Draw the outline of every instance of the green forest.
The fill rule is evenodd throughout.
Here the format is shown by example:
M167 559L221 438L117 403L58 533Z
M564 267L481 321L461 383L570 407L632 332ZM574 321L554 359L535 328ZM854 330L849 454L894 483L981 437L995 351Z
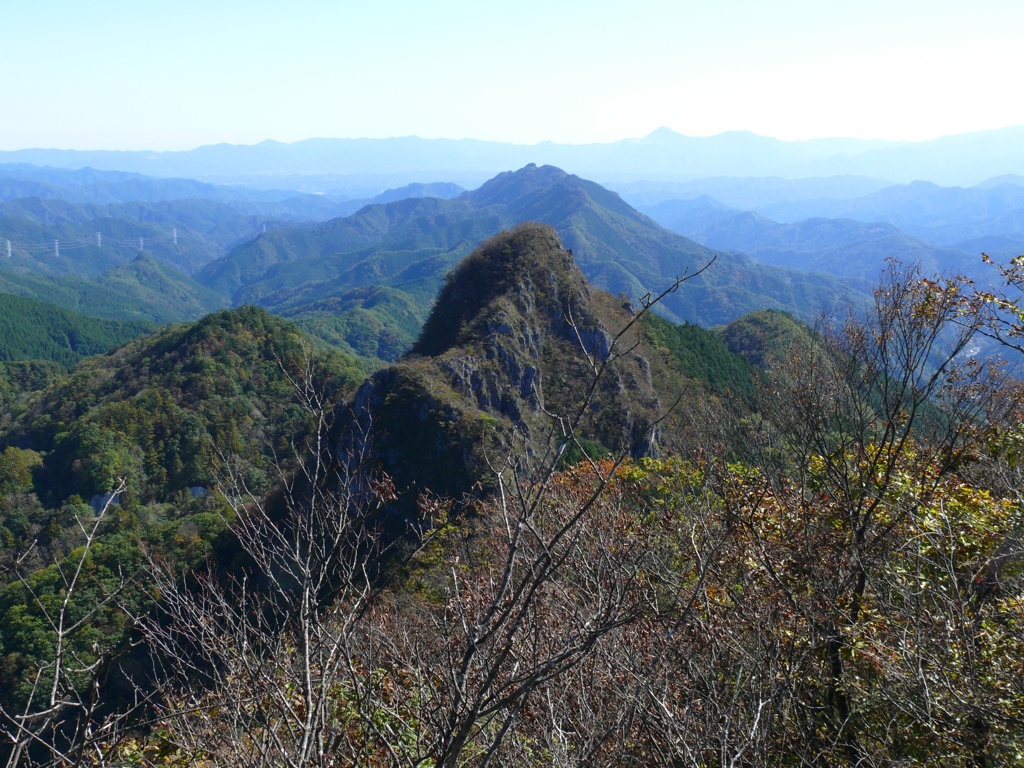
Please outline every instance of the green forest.
M67 311L51 304L8 294L0 294L0 361L5 362L24 360L46 360L69 366L87 357L111 350L138 336L153 330L155 325L143 322L103 320Z
M7 765L344 766L1012 765L1024 751L1022 415L1024 388L1000 360L971 354L983 339L1008 357L1018 351L1022 314L1012 296L1024 281L1019 261L1002 268L1002 293L891 263L866 308L860 303L811 327L781 311L759 311L714 329L660 318L654 311L693 275L633 304L589 285L553 228L524 224L486 241L448 275L412 353L367 377L366 361L314 340L291 322L249 305L161 328L94 321L54 312L37 324L35 302L4 304L12 345L0 374L0 730Z

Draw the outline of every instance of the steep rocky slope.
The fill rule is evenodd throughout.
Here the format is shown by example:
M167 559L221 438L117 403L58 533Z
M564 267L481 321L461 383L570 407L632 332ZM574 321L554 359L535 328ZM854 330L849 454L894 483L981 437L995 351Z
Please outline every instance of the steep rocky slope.
M637 456L657 453L664 432L659 421L665 409L653 382L682 379L663 362L663 353L646 346L631 307L588 284L551 226L524 224L487 240L449 275L421 335L409 356L372 376L357 393L355 415L372 436L372 453L409 500L424 492L457 499L493 486L496 471L515 465L519 470L582 454L627 453ZM681 433L673 427L671 440Z

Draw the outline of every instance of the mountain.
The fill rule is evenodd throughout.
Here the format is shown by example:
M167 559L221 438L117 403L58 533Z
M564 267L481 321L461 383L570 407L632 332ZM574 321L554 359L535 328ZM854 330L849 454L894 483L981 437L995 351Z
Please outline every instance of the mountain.
M661 223L711 248L741 251L762 263L786 268L875 281L889 258L920 264L929 273L952 271L980 277L987 272L976 252L933 245L905 234L892 224L859 222L854 220L817 218L782 225L752 211L740 212L725 208L712 199L704 197L693 201L669 201L653 208L651 213L661 217Z
M251 146L219 144L181 152L130 152L29 149L0 153L0 163L25 163L58 167L127 171L141 174L251 183L283 176L321 176L327 184L341 177L350 181L391 180L390 187L426 178L447 178L465 186L474 186L502 169L534 162L562 165L580 173L603 178L679 178L687 176L740 175L770 175L788 167L800 167L812 161L847 152L856 154L888 143L838 139L786 142L739 131L708 137L686 137L663 127L643 138L605 144L567 145L544 142L533 146L474 140L422 139L414 136L384 139L309 139L291 144L267 141ZM317 179L307 178L308 190Z
M242 213L226 205L210 201L183 200L154 203L121 203L109 205L95 205L42 198L23 198L0 203L0 246L10 242L12 255L25 259L24 266L45 271L51 268L88 275L130 259L139 251L139 240L144 249L183 271L193 272L208 262L223 255L228 248L262 228L267 219ZM46 264L56 239L66 256L58 267L33 266L32 256L41 253L41 264Z
M1024 253L1024 217L1022 217L1021 226L1016 235L985 235L955 244L957 249L973 254L986 254L999 261L1008 261Z
M165 177L180 177L272 187L288 186L308 192L363 186L394 187L419 180L444 178L467 187L475 186L503 169L532 162L556 165L605 183L645 180L684 180L688 178L729 176L803 178L818 176L866 176L906 183L921 178L944 184L975 184L999 174L1024 174L1024 128L1015 127L913 143L838 139L783 141L738 130L709 137L687 137L663 127L642 138L600 144L570 145L544 142L530 146L473 140L423 139L414 136L382 139L309 139L291 144L269 141L250 146L219 144L178 152L135 152L28 149L0 153L0 163L44 165L63 168L115 170Z
M456 500L494 486L494 457L512 456L515 462L544 461L567 451L576 455L625 451L635 456L655 455L667 444L677 447L688 438L685 423L674 413L667 422L662 409L686 389L678 367L646 339L642 328L621 300L590 286L553 228L529 222L489 238L449 274L410 356L374 374L358 391L353 409L357 422L374 425L369 444L354 446L352 454L362 456L367 449L411 502L423 493ZM702 400L700 384L689 393L696 400Z
M814 337L809 328L795 320L790 314L772 310L764 310L749 314L732 322L721 331L721 339L731 353L742 356L750 365L762 370L770 369L774 363L790 354L793 348L804 349L816 347Z
M1024 187L1012 183L986 184L973 187L942 187L930 182L916 181L909 184L892 186L867 195L845 200L811 200L789 203L780 203L759 207L758 212L776 221L789 222L815 217L848 218L864 222L882 222L895 225L908 234L945 245L988 234L1002 234L1020 228L1024 217Z
M30 699L24 673L51 658L38 640L40 627L51 627L34 596L50 601L75 592L63 578L68 558L87 551L89 557L73 607L83 629L68 647L76 658L98 660L99 654L127 641L137 624L126 617L148 614L160 592L146 577L148 565L158 559L178 575L216 560L227 568L239 552L226 531L230 509L219 489L237 480L256 498L277 487L294 468L318 423L297 382L307 384L329 404L346 401L362 377L360 370L338 352L315 349L294 325L253 307L214 313L193 324L172 326L131 341L113 352L86 359L67 372L25 363L0 364L0 583L0 652L0 704L7 710ZM131 691L147 679L144 666L120 653L117 667L132 675ZM115 602L107 600L111 585L122 576L132 581ZM106 525L98 526L97 512L110 500ZM84 548L77 537L91 528L93 534Z
M353 197L350 189L330 190L322 194L295 194L278 202L264 203L231 203L237 210L281 220L300 221L323 221L333 218L351 215L367 205L386 203L410 198L431 197L446 199L456 197L466 191L461 186L447 182L417 183L391 188L370 197Z
M418 183L419 182L388 189L370 198L348 200L338 203L337 208L339 216L351 215L367 205L382 204L408 199L429 197L448 200L457 197L466 191L462 186L446 182Z
M943 137L928 141L871 148L865 152L841 154L808 162L802 175L827 176L842 174L854 174L887 178L904 183L919 180L928 180L937 184L967 186L980 183L994 176L1024 173L1024 126L1013 126L999 129Z
M701 233L710 226L739 214L741 210L725 205L716 198L705 194L695 198L665 200L655 204L641 207L642 211L662 226L701 243Z
M197 200L123 203L98 205L35 197L0 202L0 292L32 298L95 317L163 323L194 319L229 304L227 300L194 281L186 275L224 254L230 245L257 230L259 221L218 202Z
M225 253L229 246L259 230L263 220L212 201L172 201L153 203L121 203L109 205L92 205L36 197L0 202L0 268L18 267L46 274L77 274L91 278L112 267L130 260L142 249L180 270L190 274ZM11 260L6 259L6 247L10 243Z
M139 312L156 322L166 323L181 319L194 319L227 305L225 299L193 280L142 252L137 258L106 273L102 280L103 285L132 297L141 304Z
M355 215L322 224L280 229L261 235L201 270L195 278L239 303L255 303L300 319L303 305L322 306L325 301L349 302L352 290L380 285L404 292L423 309L428 308L446 272L478 243L501 229L525 221L539 221L553 226L587 278L604 290L632 298L658 293L678 276L695 273L717 257L712 251L658 226L607 189L556 168L531 165L514 172L505 172L473 191L452 200L414 199L366 207ZM721 253L712 267L689 282L663 303L661 309L668 318L708 324L724 323L751 310L765 307L788 308L811 314L833 303L849 289L828 277L786 271L760 265L745 256Z
M973 186L979 189L988 189L1008 184L1017 186L1024 187L1024 176L1016 174L1000 174Z
M217 453L239 450L251 472L250 480L268 486L274 456L287 457L288 440L304 435L306 415L294 406L296 372L304 370L311 347L294 325L252 306L213 313L192 324L171 326L129 342L110 354L90 357L23 402L16 413L0 419L0 445L15 445L43 453L37 491L41 499L58 504L73 492L84 498L110 490L110 472L120 468L131 476L133 497L142 501L165 500L189 486L212 486ZM317 351L313 357L324 396L340 401L351 392L362 376L352 361L334 351Z
M776 177L713 177L671 182L641 181L616 183L615 188L625 200L646 213L660 204L672 201L687 201L707 196L731 208L742 210L756 210L768 205L779 203L794 203L811 200L841 200L864 196L893 185L892 181L860 176L823 176L792 179Z
M264 192L235 187L217 186L181 179L159 179L138 175L87 169L76 171L21 165L8 169L0 166L0 174L11 173L15 180L0 175L0 269L13 268L50 275L75 274L92 278L133 258L142 249L189 275L223 254L237 242L284 221L320 221L353 213L367 205L415 197L454 197L465 191L459 186L446 183L415 184L387 190L374 197L341 202L321 195L300 195L294 192ZM20 195L4 201L3 191Z
M130 203L160 209L162 204L187 202L201 209L206 202L211 212L230 210L232 216L259 217L262 221L278 219L293 220L323 220L352 212L358 208L343 202L353 198L352 194L329 195L304 193L291 189L260 189L234 184L214 184L183 178L161 178L135 173L98 170L89 167L73 169L21 164L0 164L0 201L12 201L24 198L39 198L96 207ZM249 222L245 235L255 229L258 224Z
M291 320L313 336L331 345L366 359L369 368L376 368L383 361L396 360L409 349L421 330L430 309L426 292L417 295L411 291L376 285L370 285L346 290L340 290L334 295L307 301L301 290L283 296L274 306L274 313Z
M338 197L300 193L293 189L260 189L234 184L213 184L188 178L165 178L112 170L99 170L90 167L66 168L24 163L0 164L0 200L36 197L97 206L124 203L156 203L178 201L204 201L229 206L242 213L264 215L296 210L302 212L301 218L315 218L307 214L316 212L323 218L340 215Z

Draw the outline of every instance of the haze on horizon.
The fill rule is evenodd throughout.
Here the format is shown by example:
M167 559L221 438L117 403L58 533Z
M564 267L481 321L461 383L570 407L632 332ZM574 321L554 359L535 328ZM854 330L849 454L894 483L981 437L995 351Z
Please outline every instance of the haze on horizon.
M1024 25L1024 4L1009 0L980 0L976 3L863 0L854 14L849 5L808 0L637 1L629 5L603 0L523 1L513 6L454 0L379 0L375 4L302 0L285 6L266 0L156 0L144 4L125 0L37 0L5 6L0 18L5 33L0 62L6 75L0 82L0 150L31 148L174 150L216 143L251 144L270 139L289 143L312 137L384 137L470 138L528 144L605 142L646 135L661 125L694 137L741 129L786 140L831 137L918 141L948 135L1024 124L1024 102L1016 98L1013 78L1024 69L1024 49L1016 38Z

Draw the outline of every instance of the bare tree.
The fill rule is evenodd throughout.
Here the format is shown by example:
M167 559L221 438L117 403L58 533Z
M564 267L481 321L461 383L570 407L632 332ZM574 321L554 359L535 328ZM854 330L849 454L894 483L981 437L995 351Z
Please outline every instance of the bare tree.
M610 659L632 630L646 623L650 632L668 638L687 622L710 560L708 553L723 536L716 526L690 528L694 570L667 576L667 564L678 565L680 545L676 529L671 535L624 502L618 476L629 451L608 462L587 461L571 488L565 475L556 476L559 455L574 441L601 382L618 362L636 349L638 323L665 294L649 301L597 356L589 353L579 333L580 348L587 354L591 375L577 411L554 419L557 439L533 466L515 452L496 471L497 498L482 507L477 521L464 527L461 540L446 551L444 576L435 575L428 600L395 598L383 614L375 663L400 682L379 706L393 730L377 734L396 745L389 755L396 765L531 764L538 750L583 752L595 758L621 730L603 717L605 728L599 730L568 709L565 702L596 704L587 692L576 689L576 698L565 693L582 673L598 673L598 657ZM549 719L546 729L535 727L543 709ZM683 277L664 293L677 290ZM400 722L405 738L395 731Z
M562 452L575 441L601 379L636 346L638 323L661 297L649 302L598 356L588 355L592 376L576 412L553 420L557 437L532 465L514 451L496 471L497 498L460 528L439 524L418 545L446 564L433 598L419 603L383 589L380 512L395 490L386 482L370 483L357 457L335 458L331 440L330 405L319 398L312 375L296 381L301 402L316 423L300 473L285 485L282 516L231 478L223 486L237 516L232 527L253 565L246 579L227 578L209 569L188 585L164 570L160 583L167 619L147 622L147 637L178 678L204 682L168 698L161 720L169 726L160 749L171 749L202 765L326 765L379 763L394 765L510 764L518 750L521 763L536 741L519 726L531 717L542 691L550 693L600 652L626 628L659 616L677 631L701 586L683 578L670 590L664 584L666 563L675 562L665 531L626 511L613 486L628 451L609 463L587 462L587 480L570 492L555 475ZM421 500L422 516L443 522L444 503ZM550 729L544 737L553 746L567 744ZM692 543L707 562L704 539ZM596 754L607 735L593 742Z
M863 686L869 662L856 649L871 643L880 621L905 631L929 614L907 611L913 590L904 593L900 574L914 542L921 543L921 522L947 491L947 481L984 450L989 415L1003 391L999 369L975 361L969 353L984 323L972 302L968 284L960 278L932 280L893 264L876 294L867 318L848 317L838 330L827 329L774 367L773 382L762 403L772 429L762 434L763 502L745 505L750 556L767 575L793 613L803 621L811 649L803 681L797 728L806 763L838 759L856 765L885 764L892 759L887 726L909 738L922 721L879 724L891 703L885 685ZM884 602L893 612L883 619L879 613ZM927 697L918 700L924 708L935 702Z
M20 555L15 564L15 577L29 597L30 607L42 617L49 646L47 655L38 660L22 704L17 712L0 706L0 728L8 767L82 764L86 760L102 760L112 744L118 741L128 716L125 711L112 711L99 693L116 651L94 645L83 647L80 637L107 610L119 610L118 597L135 581L137 573L119 573L113 583L100 583L89 571L93 551L97 546L115 500L125 491L126 483L122 479L95 516L76 516L75 523L80 537L70 558L53 564L60 586L60 594L53 595L41 593L21 567L31 556L32 548Z
M300 766L359 764L359 745L350 742L349 726L342 714L355 678L364 673L356 667L363 621L382 585L382 564L388 554L381 508L396 497L388 478L369 479L359 456L337 457L332 437L334 405L323 398L313 357L307 356L305 369L293 376L296 397L313 425L305 444L292 446L298 459L295 470L279 470L280 492L267 498L253 494L225 460L221 490L235 516L229 523L247 561L232 571L213 563L183 579L170 568L153 563L161 598L160 612L139 620L160 672L157 678L165 698L156 718L166 729L155 753L172 751L201 765Z

